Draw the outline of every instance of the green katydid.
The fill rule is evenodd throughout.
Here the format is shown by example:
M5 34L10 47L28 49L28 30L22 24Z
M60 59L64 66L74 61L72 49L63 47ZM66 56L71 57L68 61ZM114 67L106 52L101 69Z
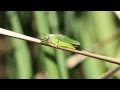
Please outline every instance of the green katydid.
M64 35L58 34L45 34L45 38L42 39L43 43L45 41L50 44L56 45L56 47L60 47L58 46L63 47L74 49L76 49L76 47L74 46L80 45L80 42L79 42L68 37Z

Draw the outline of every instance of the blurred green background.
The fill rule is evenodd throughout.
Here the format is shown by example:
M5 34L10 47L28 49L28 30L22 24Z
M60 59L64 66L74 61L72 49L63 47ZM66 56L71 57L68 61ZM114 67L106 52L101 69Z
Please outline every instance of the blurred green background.
M109 11L4 11L0 12L0 28L3 28L8 29L12 31L20 33L37 38L41 38L41 33L49 33L53 34L56 33L65 35L78 41L80 41L81 45L80 46L93 52L99 54L115 58L120 58L119 53L120 53L119 38L119 28L120 24L118 19L113 12ZM108 71L110 69L115 66L114 64L88 57L87 57L73 53L49 47L30 42L9 37L2 35L0 35L0 78L11 79L94 79L98 78ZM116 72L111 78L115 78L119 79L120 77L120 72Z

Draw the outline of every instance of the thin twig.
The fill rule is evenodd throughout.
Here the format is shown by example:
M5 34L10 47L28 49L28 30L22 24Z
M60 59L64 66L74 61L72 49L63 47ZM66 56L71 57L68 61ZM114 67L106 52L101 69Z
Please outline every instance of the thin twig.
M119 20L120 20L120 11L112 11L115 13Z
M85 51L74 50L72 49L61 47L57 47L59 49L67 51L72 52L83 55L98 59L109 62L114 63L120 65L120 59L117 59L105 56L99 55ZM49 44L47 43L41 42L41 40L34 38L32 38L32 37L21 34L14 32L4 29L0 28L0 34L1 34L13 37L18 38L20 39L29 41L43 45L44 45L56 48L56 46L54 45Z
M114 67L113 69L111 69L106 73L102 76L101 75L100 79L104 79L108 78L118 71L119 69L120 71L120 66L118 66ZM118 18L120 21L120 11L113 11Z
M72 52L83 55L87 56L98 59L109 62L114 63L120 65L120 59L113 58L109 57L96 54L85 51L82 51L70 49L62 47L58 47L58 49L59 49ZM41 43L44 45L56 48L56 46L54 45L50 45L46 43Z
M87 56L84 56L79 54L75 54L67 58L66 64L67 68L71 69L72 68L73 68L79 64L80 63L84 61L85 59L86 61Z
M120 66L119 65L117 66L112 69L111 69L102 76L101 75L100 79L106 79L110 77L119 70L120 70ZM120 11L113 11L118 18L120 21Z
M120 70L120 66L119 65L111 69L100 77L99 79L105 79L109 78L115 73L119 70ZM113 11L114 14L115 12L115 14L118 18L120 21L120 11Z
M11 31L6 29L0 28L0 34L5 35L16 38L29 41L31 42L40 43L42 41L40 40L35 38L25 35Z
M88 50L94 52L99 51L103 48L104 48L113 41L115 41L115 39L117 39L120 35L120 29L118 29L114 34L105 39L98 42L94 44L92 48L86 50ZM75 67L75 66L83 61L87 58L86 56L82 56L78 54L76 54L68 58L67 62L66 63L66 64L68 68L72 68ZM73 59L75 57L75 58L78 57L77 59ZM71 59L69 58L73 58ZM101 48L101 46L102 46L102 47Z
M106 79L110 78L113 74L120 70L120 65L117 65L117 66L111 69L101 76L99 79Z

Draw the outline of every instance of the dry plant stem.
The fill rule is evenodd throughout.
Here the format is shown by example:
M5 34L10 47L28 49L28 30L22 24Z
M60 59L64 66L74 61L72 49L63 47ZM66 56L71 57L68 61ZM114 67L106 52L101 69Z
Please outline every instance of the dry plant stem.
M109 78L115 73L119 70L120 70L120 66L118 66L114 67L113 69L111 69L99 78L100 79L105 79ZM113 11L118 18L120 21L120 11Z
M80 63L84 61L84 59L85 61L87 57L79 54L75 54L67 58L66 64L67 68L72 69L70 68L74 68L76 66Z
M105 39L94 44L92 48L86 50L92 51L95 52L99 51L103 48L104 48L110 43L114 41L115 41L115 39L119 38L120 34L120 29L118 29L113 35ZM72 68L76 66L78 64L85 60L87 57L83 56L84 57L80 56L82 57L78 60L77 61L73 59L74 60L68 61L67 62L67 66L68 68ZM93 51L93 50L94 50L95 51ZM73 56L74 56L74 55L73 54ZM78 58L79 58L79 57L78 56ZM82 59L81 60L81 58L82 58Z
M111 69L101 76L99 79L108 79L109 78L115 73L119 70L120 70L120 65L117 66Z
M42 41L40 40L35 38L25 35L14 32L6 29L0 28L0 34L5 35L16 38L29 41L32 42L40 43Z
M72 49L61 47L57 47L54 45L49 45L51 44L41 42L41 40L34 38L32 38L32 37L21 34L14 32L4 29L0 28L0 34L1 34L13 37L24 40L30 41L35 43L39 43L39 44L48 46L56 48L67 51L72 52L83 55L98 59L109 62L113 63L118 64L120 65L120 59L117 59L113 58L100 55L99 55L85 51L74 50Z
M113 11L119 19L120 21L120 11Z
M113 75L115 73L120 69L120 66L118 66L114 67L113 69L111 69L106 73L102 76L101 75L100 79L106 79ZM112 11L115 13L119 20L120 20L120 11Z
M87 56L98 59L109 62L120 65L120 59L113 58L109 57L96 54L85 51L82 51L70 49L62 47L57 47L58 49L59 49L72 52L83 55ZM41 43L41 44L52 47L57 48L56 47L56 46L45 43Z

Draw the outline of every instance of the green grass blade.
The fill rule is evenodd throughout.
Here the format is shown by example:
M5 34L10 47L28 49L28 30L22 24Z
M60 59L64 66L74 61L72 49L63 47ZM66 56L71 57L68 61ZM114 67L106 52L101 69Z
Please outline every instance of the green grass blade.
M66 60L65 56L65 52L60 50L56 50L56 57L58 66L60 73L62 79L68 79L69 78L68 71L65 65L65 60ZM49 23L52 30L51 32L54 33L59 33L60 31L58 25L59 27L59 22L58 24L59 20L58 22L57 12L55 11L49 11L48 14ZM54 17L54 18L53 19L53 17Z
M39 50L44 54L44 58L40 58L45 62L45 66L48 72L49 78L60 78L59 73L58 67L57 66L54 60L52 59L54 59L55 55L54 49L50 48L51 47L47 47L41 46L43 47ZM39 35L40 38L40 33L50 33L50 30L48 24L48 19L46 17L46 13L43 11L35 11L34 13L37 27ZM41 57L41 53L39 56ZM49 57L52 56L53 58Z
M29 50L26 42L25 41L13 38L11 40L12 47L14 51L14 53L13 51L14 56L13 60L15 60L17 69L17 74L16 78L21 79L28 79L32 77L32 71L31 60ZM7 12L9 21L11 25L12 31L20 33L24 33L23 32L19 18L16 12ZM13 71L12 73L14 73ZM12 78L14 78L13 76Z
M93 16L94 21L96 30L95 31L97 35L99 40L103 40L108 37L112 36L116 31L117 29L117 25L116 27L115 21L113 15L113 13L109 11L99 11L101 12L95 11L97 12L91 12ZM103 54L107 56L114 57L116 57L117 49L118 41L113 39L113 41L108 44L104 49L103 47L102 54ZM114 65L115 67L115 64L107 63L106 62L106 66L109 68L113 67ZM120 75L116 74L117 77L120 78ZM101 36L102 34L102 38Z
M96 37L94 31L93 33L94 25L92 24L91 17L92 16L88 17L84 12L85 15L81 16L82 17L77 18L74 24L75 25L74 28L75 28L74 33L76 36L80 36L80 42L82 43L82 47L86 49L87 48L93 47L92 46L94 42L95 44L96 38L93 37ZM82 68L84 76L84 78L89 79L94 79L100 76L105 72L105 68L104 67L103 62L96 59L91 58L87 58L82 64Z

